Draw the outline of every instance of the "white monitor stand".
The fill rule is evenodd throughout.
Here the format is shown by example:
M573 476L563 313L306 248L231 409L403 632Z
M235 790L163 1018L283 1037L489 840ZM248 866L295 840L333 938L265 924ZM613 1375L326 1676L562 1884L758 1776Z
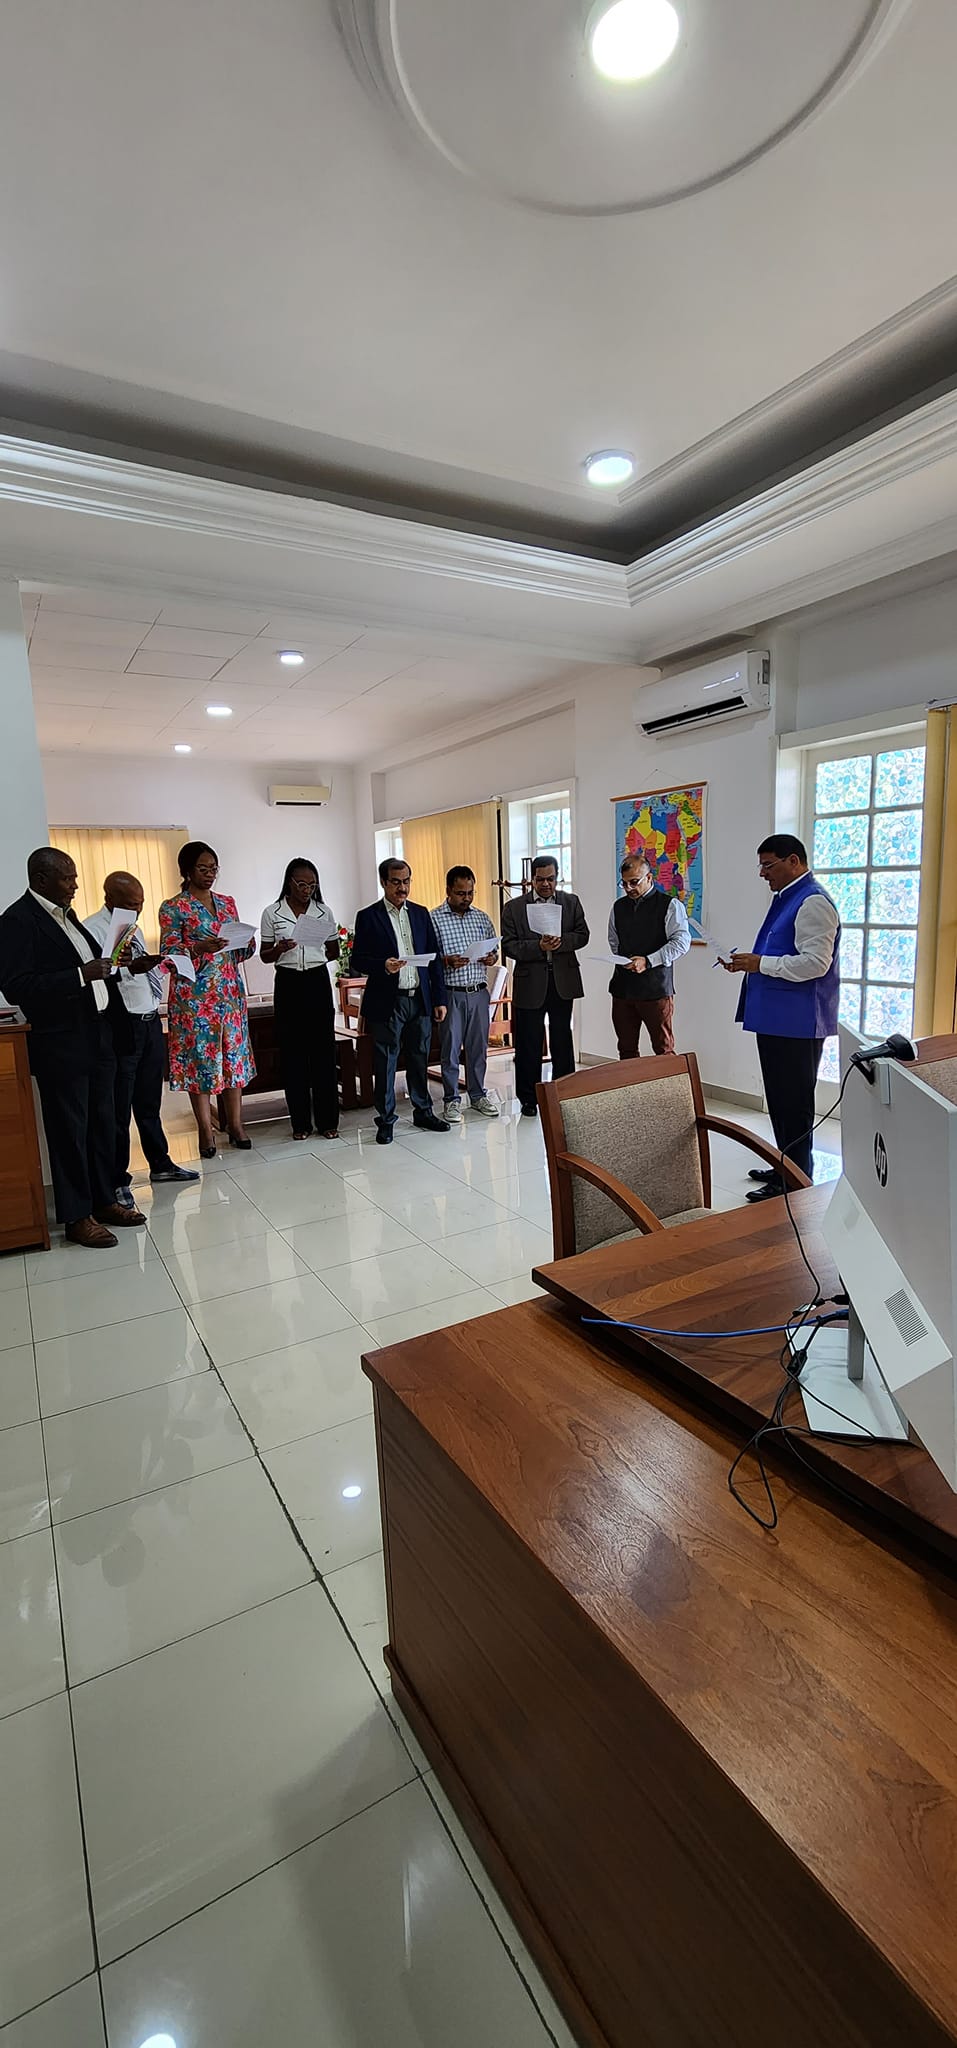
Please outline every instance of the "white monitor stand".
M801 1384L809 1405L809 1425L835 1435L917 1436L949 1482L957 1490L957 1427L954 1378L955 1266L957 1219L957 1105L921 1078L920 1067L879 1059L872 1068L873 1080L857 1069L849 1075L842 1105L843 1171L824 1219L823 1231L851 1303L850 1327L840 1339L824 1328L815 1338ZM840 1031L841 1072L869 1042L843 1026ZM816 1394L858 1422L857 1430L810 1412Z

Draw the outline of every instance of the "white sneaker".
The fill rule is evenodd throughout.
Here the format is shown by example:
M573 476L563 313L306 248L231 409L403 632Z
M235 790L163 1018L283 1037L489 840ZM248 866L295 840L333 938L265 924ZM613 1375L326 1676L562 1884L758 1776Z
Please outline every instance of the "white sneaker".
M478 1114L488 1118L498 1118L500 1114L499 1105L486 1094L472 1104L473 1111Z
M459 1100L444 1102L444 1117L450 1123L462 1123L462 1106Z

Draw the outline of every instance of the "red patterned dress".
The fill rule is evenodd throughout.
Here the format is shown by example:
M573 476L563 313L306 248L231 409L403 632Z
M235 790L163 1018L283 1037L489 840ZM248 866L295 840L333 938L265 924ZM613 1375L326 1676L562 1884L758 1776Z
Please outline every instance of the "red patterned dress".
M160 905L160 951L164 958L179 952L191 958L196 972L195 984L171 974L168 1001L169 1084L173 1090L196 1090L215 1095L228 1088L245 1086L255 1072L248 1032L246 993L239 962L255 952L255 938L241 955L223 952L211 954L195 950L195 940L218 934L222 925L238 920L234 899L214 894L212 913L187 890Z

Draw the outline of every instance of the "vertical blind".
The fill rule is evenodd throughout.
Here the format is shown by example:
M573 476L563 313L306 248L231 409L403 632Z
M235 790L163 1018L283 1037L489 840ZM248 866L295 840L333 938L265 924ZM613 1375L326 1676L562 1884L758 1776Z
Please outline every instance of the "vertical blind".
M492 887L498 871L497 835L498 803L492 801L402 821L403 856L412 869L412 897L431 910L445 900L447 870L454 865L470 866L476 876L475 905L487 911L498 929L498 898Z
M185 828L140 830L121 828L108 829L68 826L51 826L50 843L74 859L80 881L73 907L81 920L95 913L103 903L103 882L109 873L121 870L131 873L143 884L144 906L141 921L143 937L149 951L158 949L160 902L177 894L181 886L176 855L189 834Z

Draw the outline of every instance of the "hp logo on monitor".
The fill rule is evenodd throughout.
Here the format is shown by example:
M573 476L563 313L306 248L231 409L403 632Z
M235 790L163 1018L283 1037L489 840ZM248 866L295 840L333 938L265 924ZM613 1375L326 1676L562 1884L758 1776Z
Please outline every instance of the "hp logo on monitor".
M875 1171L879 1182L882 1187L886 1186L888 1175L888 1157L885 1142L882 1135L879 1131L874 1138L874 1157Z

